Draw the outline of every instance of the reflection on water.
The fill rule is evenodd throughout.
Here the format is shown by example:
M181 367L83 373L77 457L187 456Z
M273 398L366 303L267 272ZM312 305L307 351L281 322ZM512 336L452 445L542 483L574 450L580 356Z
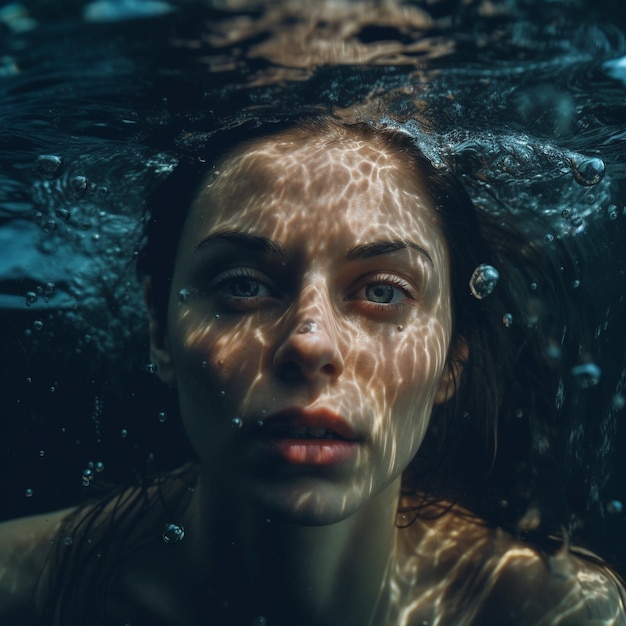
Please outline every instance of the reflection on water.
M160 416L173 410L147 374L140 291L129 263L137 246L139 216L146 193L181 160L204 159L206 140L220 128L271 120L295 109L333 110L339 117L366 121L386 116L398 129L415 136L434 165L460 174L478 206L512 220L549 251L560 242L572 256L562 270L590 321L592 337L570 372L580 385L574 392L562 382L554 398L557 408L573 399L587 409L587 419L572 424L565 444L571 481L572 525L583 539L623 567L625 555L616 539L624 530L622 468L613 451L624 444L624 269L625 88L623 14L608 1L606 14L587 3L483 2L366 3L328 2L305 9L303 3L172 3L135 2L94 2L79 10L73 4L53 10L44 3L11 4L0 11L1 142L0 171L0 303L7 357L2 371L3 422L0 467L11 479L2 485L6 517L65 505L105 478L117 479L132 461L175 465L184 454L162 444L180 437L175 422ZM545 350L557 360L560 343L558 336ZM551 441L539 439L537 449L549 448ZM100 462L106 469L85 477ZM503 325L518 323L504 312Z

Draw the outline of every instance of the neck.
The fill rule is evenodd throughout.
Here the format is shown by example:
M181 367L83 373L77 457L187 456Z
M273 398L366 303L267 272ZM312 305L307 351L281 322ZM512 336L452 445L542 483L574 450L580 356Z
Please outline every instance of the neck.
M322 526L306 526L276 522L257 512L249 504L207 488L207 482L201 476L189 510L187 551L193 563L193 576L196 581L209 581L219 603L230 596L232 602L254 613L251 617L264 616L270 624L334 625L352 623L365 626L381 623L389 593L389 581L397 530L395 524L399 492L399 481L395 482L346 519ZM242 621L252 623L248 614Z

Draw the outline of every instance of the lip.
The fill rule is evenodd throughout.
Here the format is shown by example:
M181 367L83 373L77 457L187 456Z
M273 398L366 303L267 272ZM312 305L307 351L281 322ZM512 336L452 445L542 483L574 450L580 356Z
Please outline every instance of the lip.
M315 409L306 409L296 407L284 409L274 413L263 419L262 433L271 437L273 432L279 431L283 428L289 427L322 428L330 431L342 440L350 442L356 442L360 439L350 424L338 414L328 409L323 408Z
M312 409L290 408L275 413L266 418L257 432L261 446L270 455L292 465L302 465L319 467L337 465L352 460L356 456L360 439L349 423L339 415L327 409ZM283 432L283 428L300 427L324 429L332 432L334 438L294 438Z

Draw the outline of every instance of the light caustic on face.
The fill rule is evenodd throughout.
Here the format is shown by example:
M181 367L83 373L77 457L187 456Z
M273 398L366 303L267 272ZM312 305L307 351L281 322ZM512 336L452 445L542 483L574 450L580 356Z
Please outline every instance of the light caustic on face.
M415 454L425 433L433 403L446 400L452 390L446 365L451 332L447 249L424 191L393 154L355 136L333 142L298 130L257 142L220 165L220 175L198 195L184 228L175 265L166 339L152 341L161 376L177 388L185 428L205 468L214 476L265 502L267 506L331 521L346 515L396 480ZM192 296L178 299L180 289Z

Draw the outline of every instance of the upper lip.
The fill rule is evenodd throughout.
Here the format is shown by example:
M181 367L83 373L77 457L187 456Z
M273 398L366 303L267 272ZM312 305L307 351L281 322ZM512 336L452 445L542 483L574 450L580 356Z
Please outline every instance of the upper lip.
M279 429L283 427L303 426L307 428L323 428L329 430L342 439L354 441L360 439L352 427L342 416L328 409L322 408L312 409L308 409L297 407L290 407L271 414L263 419L263 430L269 434L275 429Z

